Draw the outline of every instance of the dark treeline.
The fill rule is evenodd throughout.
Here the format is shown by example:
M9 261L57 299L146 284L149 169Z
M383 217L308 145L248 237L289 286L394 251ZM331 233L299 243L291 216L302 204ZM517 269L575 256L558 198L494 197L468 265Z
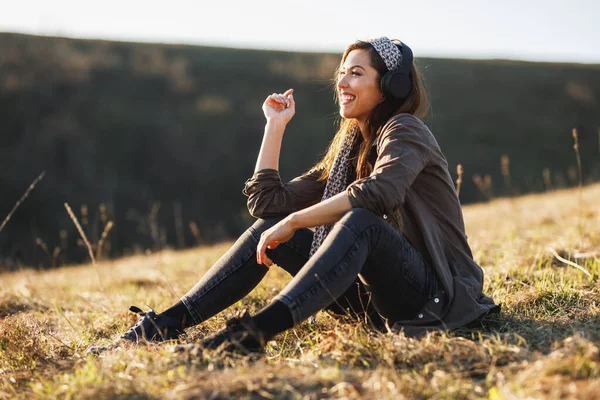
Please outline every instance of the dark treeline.
M264 127L261 105L266 95L294 87L298 112L286 131L280 165L283 178L288 180L310 168L322 154L336 129L337 114L330 80L342 54L316 54L64 39L0 33L0 222L38 174L46 170L46 175L0 234L0 268L11 268L20 264L47 266L87 260L87 252L63 204L69 202L93 245L97 244L107 221L115 222L103 246L104 255L117 256L137 251L215 242L238 235L251 223L241 191L245 180L252 174ZM457 164L462 164L465 172L461 196L462 203L486 200L489 196L509 195L575 185L578 179L571 129L578 128L584 182L600 178L598 99L600 95L600 66L592 65L436 59L418 59L430 89L433 108L427 121L447 156L453 175Z

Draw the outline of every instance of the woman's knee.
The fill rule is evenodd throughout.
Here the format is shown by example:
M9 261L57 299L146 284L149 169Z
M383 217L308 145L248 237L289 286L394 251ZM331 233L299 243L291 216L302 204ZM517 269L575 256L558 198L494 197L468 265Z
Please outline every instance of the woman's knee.
M351 225L361 227L365 227L379 222L383 219L369 210L362 208L353 208L345 213L343 217L338 221L338 224L347 225Z
M262 233L276 224L286 216L277 216L279 217L258 218L254 223L249 229L256 233L260 236Z

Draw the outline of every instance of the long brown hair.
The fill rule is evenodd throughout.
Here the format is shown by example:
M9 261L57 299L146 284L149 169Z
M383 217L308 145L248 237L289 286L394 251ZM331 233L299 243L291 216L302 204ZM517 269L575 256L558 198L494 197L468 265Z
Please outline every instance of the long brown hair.
M406 100L398 100L389 96L382 102L375 106L367 119L367 132L362 132L362 141L358 152L357 179L363 178L371 174L373 167L368 161L371 146L383 125L394 115L400 113L408 113L423 118L429 110L429 98L423 82L421 73L413 61L410 75L412 87ZM327 180L335 157L343 143L345 137L354 126L358 129L357 122L353 119L341 118L339 128L322 160L316 164L314 168L323 168L323 172L318 181ZM379 73L378 80L387 72L387 68L381 57L370 43L363 41L357 41L346 48L333 79L335 98L339 104L339 94L337 88L339 73L349 53L354 50L366 50L369 55L371 65Z

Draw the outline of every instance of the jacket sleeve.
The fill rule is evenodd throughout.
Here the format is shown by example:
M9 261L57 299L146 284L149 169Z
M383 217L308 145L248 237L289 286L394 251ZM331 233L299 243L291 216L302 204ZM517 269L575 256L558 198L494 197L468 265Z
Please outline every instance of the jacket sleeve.
M430 132L419 124L406 117L392 119L384 128L377 139L377 150L378 156L374 166L372 174L368 177L353 182L347 189L350 202L353 208L365 208L380 216L391 211L404 204L406 193L415 180L419 173L423 170L430 160L430 147L427 143L426 135Z
M248 198L247 203L248 209L251 215L258 218L263 218L275 216L287 215L291 213L308 207L319 202L322 197L326 182L317 180L323 170L319 169L313 169L306 173L286 183L282 183L278 170L272 169L263 169L254 173L252 177L246 181L243 192Z

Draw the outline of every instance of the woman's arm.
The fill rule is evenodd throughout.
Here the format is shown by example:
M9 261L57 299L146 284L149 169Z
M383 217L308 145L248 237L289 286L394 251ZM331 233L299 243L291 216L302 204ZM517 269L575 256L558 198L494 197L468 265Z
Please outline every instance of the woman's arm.
M304 209L291 214L272 227L262 233L261 238L257 246L257 262L270 267L273 263L266 254L266 248L272 249L276 247L281 243L286 242L292 238L296 230L303 228L334 223L341 219L344 214L352 208L347 192L344 191L326 200Z
M348 193L344 191L326 200L299 211L293 213L289 216L291 227L295 230L303 228L319 226L320 225L332 224L341 219L344 214L352 208L349 198Z
M268 169L279 170L279 161L281 145L286 124L278 120L267 121L261 146L254 171L255 173L263 169Z
M377 149L378 155L371 176L357 180L348 186L346 191L353 208L367 209L380 216L398 208L404 204L407 192L417 177L429 163L431 158L431 147L430 142L435 140L428 129L418 118L405 114L401 114L391 119L384 127L377 140Z
M289 89L284 94L273 94L267 97L262 107L265 117L267 121L261 147L255 168L255 172L265 169L279 170L279 160L282 138L287 124L295 114L295 103L293 97L293 89Z
M318 180L322 173L322 169L314 169L286 183L282 183L278 170L281 145L285 127L295 113L295 102L293 98L293 89L290 89L283 94L275 94L268 96L263 105L263 111L267 121L261 147L253 176L246 181L243 192L248 198L247 203L248 209L251 215L258 218L265 218L274 216L287 215L293 212L310 206L316 203L321 199L324 188L326 182Z
M247 196L247 206L251 215L258 218L265 218L277 216L287 215L315 204L321 200L326 182L318 180L322 173L322 169L316 169L316 168L286 183L282 183L280 176L277 170L271 169L263 169L254 173L252 177L247 180L242 193Z

